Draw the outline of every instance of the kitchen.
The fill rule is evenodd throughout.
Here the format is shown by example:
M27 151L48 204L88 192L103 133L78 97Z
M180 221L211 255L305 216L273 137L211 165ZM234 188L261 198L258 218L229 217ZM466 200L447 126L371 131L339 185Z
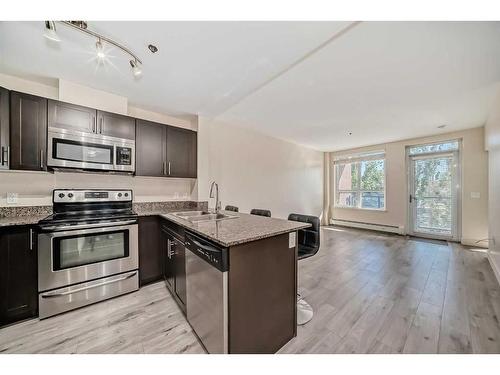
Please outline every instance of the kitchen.
M53 206L22 207L18 210L9 208L0 220L2 227L2 251L9 259L1 263L4 270L2 324L9 324L29 318L45 318L120 295L133 292L150 283L165 279L165 284L208 351L214 353L275 352L296 334L296 261L297 231L310 226L279 219L222 211L217 182L212 183L210 194L215 200L214 214L209 213L207 202L186 201L133 203L133 190L101 189L54 189L52 195ZM1 123L10 134L8 147L2 145L8 170L64 172L82 171L82 181L88 173L102 171L141 176L196 179L197 170L197 135L194 131L151 122L10 90L2 89L2 117L10 120ZM274 316L263 318L253 309L263 305L273 306ZM277 268L266 267L262 259L269 259ZM255 334L250 337L244 333L251 326ZM31 264L20 273L11 271L23 268L23 264ZM267 288L267 294L258 293L259 288ZM211 287L200 294L206 284ZM212 311L207 307L216 301Z
M100 354L103 361L121 362L131 372L150 358L157 364L212 361L255 372L246 362L270 360L275 370L325 371L317 366L324 360L333 365L335 354L500 353L500 290L496 219L498 100L500 23L493 21L296 21L112 21L90 16L55 17L0 22L0 360L14 361L20 353L52 363L63 357L62 370L77 364L83 354ZM326 356L289 356L285 354L330 354ZM176 354L223 354L208 356L180 356Z

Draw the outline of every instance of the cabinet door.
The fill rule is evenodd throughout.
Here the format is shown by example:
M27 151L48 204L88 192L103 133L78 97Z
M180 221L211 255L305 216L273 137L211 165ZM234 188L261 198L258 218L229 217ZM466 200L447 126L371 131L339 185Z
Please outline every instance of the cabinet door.
M38 306L37 263L37 255L34 234L30 228L24 227L16 228L10 227L0 232L0 326L24 319L37 316Z
M9 157L10 159L9 150L9 114L10 110L9 105L9 92L7 89L0 87L0 169L9 169Z
M166 283L168 289L174 294L175 288L175 257L173 252L174 250L174 237L167 228L167 227L162 225L161 234L162 232L162 245L164 250L163 265L163 276Z
M139 266L140 282L141 286L161 279L163 274L162 265L162 256L160 242L160 226L158 218L154 215L149 217L143 217L139 218Z
M10 165L11 169L30 170L46 170L46 150L47 128L47 99L22 93L15 92L11 92L10 101L11 122L10 127L10 136L11 158Z
M197 174L197 133L186 129L177 128L169 126L167 129L167 173L169 177L183 177L196 178Z
M96 116L96 110L94 109L54 100L48 100L48 126L50 127L87 133L97 133Z
M130 117L125 116L101 111L97 111L97 129L98 133L104 135L118 138L125 139L135 140L135 119Z
M137 120L136 135L136 175L141 176L163 176L166 170L165 159L166 155L165 153L166 147L165 143L167 126L163 125L141 120Z
M173 252L175 257L175 293L181 303L185 309L186 301L186 269L185 252L185 248L184 244L177 239L174 239L173 247L174 246Z

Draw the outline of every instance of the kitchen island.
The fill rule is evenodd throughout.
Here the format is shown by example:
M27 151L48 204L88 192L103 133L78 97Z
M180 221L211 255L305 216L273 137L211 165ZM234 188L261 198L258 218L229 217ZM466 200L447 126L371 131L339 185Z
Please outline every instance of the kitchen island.
M180 279L181 287L176 289L175 284L171 291L176 299L185 292L185 309L188 320L209 353L274 353L296 335L297 252L297 232L310 224L246 214L221 211L234 217L218 220L192 222L173 213L160 215L164 223L165 231L171 233L171 237L167 237L167 264L169 255L181 256L184 251L184 260L179 267L168 267L174 271L185 272L185 283ZM220 260L214 260L216 251L220 251Z

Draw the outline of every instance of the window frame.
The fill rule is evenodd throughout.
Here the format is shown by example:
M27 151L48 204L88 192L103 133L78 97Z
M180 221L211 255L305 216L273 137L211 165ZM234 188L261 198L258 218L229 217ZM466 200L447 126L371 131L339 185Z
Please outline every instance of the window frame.
M334 184L333 188L334 194L334 199L333 204L334 208L361 210L384 212L387 211L387 161L385 153L385 149L381 151L374 151L360 154L350 155L343 155L336 158L333 162L333 177ZM357 168L358 179L359 183L358 189L352 190L342 190L338 189L338 185L337 166L341 165L358 163L359 167L363 161L371 161L374 160L384 160L384 183L383 190L378 191L372 190L365 190L361 189L361 167ZM384 200L384 206L380 208L374 208L362 207L362 193L375 193L383 192ZM351 206L343 205L338 203L338 197L340 193L359 193L359 201L357 206ZM380 154L380 158L373 158L373 155L377 155Z

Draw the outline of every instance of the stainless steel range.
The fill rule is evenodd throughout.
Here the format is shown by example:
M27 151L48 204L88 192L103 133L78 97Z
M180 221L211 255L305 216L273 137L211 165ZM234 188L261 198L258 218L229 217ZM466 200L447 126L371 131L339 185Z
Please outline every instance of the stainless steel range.
M134 291L138 289L138 233L137 216L132 209L132 190L53 190L53 204L54 214L39 222L38 249L38 269L39 315L41 319L89 304Z

